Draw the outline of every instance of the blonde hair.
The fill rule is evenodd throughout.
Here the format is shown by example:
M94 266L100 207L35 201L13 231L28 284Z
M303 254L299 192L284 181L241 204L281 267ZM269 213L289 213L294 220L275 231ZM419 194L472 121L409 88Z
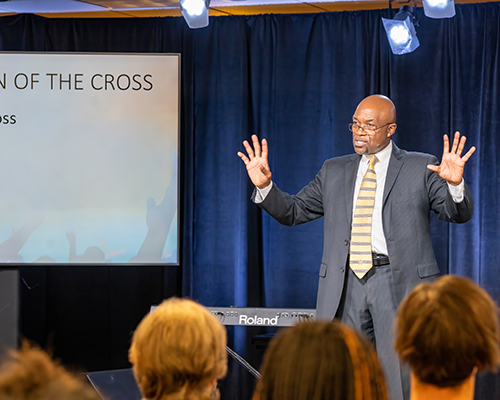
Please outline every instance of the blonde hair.
M129 352L129 359L133 366L133 370L140 389L144 397L149 400L172 399L197 399L204 398L211 382L224 376L227 370L226 335L225 329L216 318L204 307L190 300L184 299L172 298L165 301L141 321L133 335L132 342Z
M283 330L272 340L264 358L261 370L262 378L259 382L253 400L387 400L387 392L382 370L374 350L361 336L352 329L338 322L315 321L300 323L291 329Z
M471 280L456 276L445 276L432 283L423 283L414 288L400 306L395 323L397 334L395 345L396 350L402 360L408 363L414 374L420 382L440 387L452 387L457 386L470 376L476 366L479 371L487 369L495 370L500 363L500 351L499 347L500 333L497 307L489 295Z
M70 373L57 362L53 361L47 353L36 347L24 342L20 351L10 352L10 358L0 368L0 399L5 400L101 400L100 396L84 379Z

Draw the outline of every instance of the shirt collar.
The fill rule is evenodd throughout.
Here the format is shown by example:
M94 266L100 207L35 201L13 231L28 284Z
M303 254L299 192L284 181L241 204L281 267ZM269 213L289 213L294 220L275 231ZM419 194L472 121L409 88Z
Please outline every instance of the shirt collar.
M392 153L393 145L392 140L391 140L388 146L382 150L375 154L378 160L377 164L384 165L388 164L389 161ZM371 157L371 155L363 154L362 162L368 164Z

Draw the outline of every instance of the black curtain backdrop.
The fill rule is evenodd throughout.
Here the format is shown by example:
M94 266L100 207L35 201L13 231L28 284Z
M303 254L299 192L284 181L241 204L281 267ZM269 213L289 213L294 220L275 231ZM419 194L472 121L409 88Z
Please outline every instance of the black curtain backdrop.
M476 210L473 220L464 225L448 225L431 216L436 255L443 273L454 273L474 279L496 299L500 300L499 191L500 111L500 3L457 5L457 15L453 19L432 20L418 10L420 48L408 55L392 56L380 18L393 16L389 10L293 15L266 15L210 18L210 27L192 32L181 18L119 19L46 19L30 15L0 17L0 51L173 52L182 54L181 178L182 272L174 267L78 267L23 267L23 334L52 346L64 362L91 370L127 367L126 352L132 330L151 305L177 292L211 306L314 307L322 245L322 220L294 228L282 227L249 201L253 189L236 152L242 149L241 142L255 132L270 142L270 165L274 179L285 191L296 192L313 178L325 159L353 152L348 124L358 102L368 94L381 93L392 97L398 109L398 129L394 139L400 148L442 155L442 135L459 130L477 150L465 167L465 177L474 195ZM229 328L229 344L257 365L262 354L251 351L250 338L264 329ZM244 370L230 368L226 398L248 399L253 383ZM495 375L486 375L477 382L477 399L500 399L500 379Z

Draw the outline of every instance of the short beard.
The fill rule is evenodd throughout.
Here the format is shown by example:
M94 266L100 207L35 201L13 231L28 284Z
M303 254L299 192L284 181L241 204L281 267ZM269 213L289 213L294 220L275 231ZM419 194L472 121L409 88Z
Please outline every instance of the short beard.
M361 155L368 154L368 146L366 146L366 148L364 152L358 152L356 149L358 148L354 145L353 144L356 153Z

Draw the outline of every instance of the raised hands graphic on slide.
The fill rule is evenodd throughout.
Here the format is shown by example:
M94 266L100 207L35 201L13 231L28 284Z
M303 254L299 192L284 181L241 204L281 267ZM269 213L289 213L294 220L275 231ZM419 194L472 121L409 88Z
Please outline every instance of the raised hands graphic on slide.
M165 191L165 195L160 204L157 204L155 200L151 197L146 200L146 222L148 230L145 238L136 256L132 257L128 263L134 263L149 262L160 263L164 262L163 253L172 222L177 211L177 182L178 160L177 150L171 152L171 180Z
M247 153L247 156L241 152L236 153L246 165L247 172L253 184L258 188L262 189L270 185L272 174L269 168L268 161L268 145L266 140L264 138L260 144L257 135L252 135L253 149L246 139L243 144Z
M435 172L443 179L451 185L457 186L462 182L464 166L467 161L476 150L474 146L470 148L468 152L463 156L461 157L466 141L465 135L461 137L458 131L455 134L451 150L449 148L449 140L448 135L445 134L443 138L444 142L444 147L442 159L440 165L428 165L427 168Z

